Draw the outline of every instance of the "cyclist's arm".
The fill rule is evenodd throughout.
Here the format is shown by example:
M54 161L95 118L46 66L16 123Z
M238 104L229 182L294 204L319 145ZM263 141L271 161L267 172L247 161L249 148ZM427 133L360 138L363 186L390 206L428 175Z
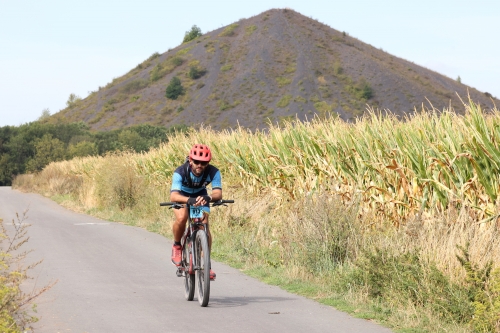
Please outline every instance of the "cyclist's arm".
M211 183L212 191L211 193L212 201L218 201L222 199L222 179L220 171L217 171L214 176L214 178Z
M213 189L211 194L212 200L213 201L218 201L222 199L222 189L216 188L218 189Z
M181 194L180 192L176 191L172 191L170 194L170 201L173 202L183 203L185 204L189 198Z
M175 172L174 173L172 179L172 184L170 192L170 201L173 202L183 203L185 204L189 198L181 194L180 192L182 189L182 177L179 173Z

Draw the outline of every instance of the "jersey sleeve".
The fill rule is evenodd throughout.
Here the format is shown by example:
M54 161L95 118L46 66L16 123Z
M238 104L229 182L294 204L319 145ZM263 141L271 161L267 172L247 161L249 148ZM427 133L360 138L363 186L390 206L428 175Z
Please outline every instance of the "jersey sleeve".
M222 184L221 175L220 171L217 171L214 176L213 180L211 182L212 189L222 189Z
M182 177L179 173L175 172L174 171L172 178L172 183L171 187L170 192L178 191L179 193L182 189Z

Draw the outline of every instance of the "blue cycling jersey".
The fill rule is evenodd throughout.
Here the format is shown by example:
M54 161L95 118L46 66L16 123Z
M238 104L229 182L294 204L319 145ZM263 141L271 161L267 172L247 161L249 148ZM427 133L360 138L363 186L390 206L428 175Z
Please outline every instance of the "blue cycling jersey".
M191 197L195 194L201 194L200 191L206 191L206 185L211 184L212 189L222 189L221 173L217 168L209 164L205 170L205 177L204 181L203 181L204 175L198 177L193 174L189 166L190 165L186 163L175 170L173 174L172 181L171 192L175 191L188 193ZM186 178L190 177L191 182ZM203 184L200 183L202 180Z
M172 181L171 192L177 191L178 192L185 196L192 197L196 197L200 195L207 195L206 185L211 184L212 189L222 189L221 173L217 168L211 165L207 166L203 174L198 177L193 174L189 165L189 163L185 163L174 171ZM208 213L210 212L210 207L208 202L206 205L202 207L202 210ZM186 178L190 176L190 179Z

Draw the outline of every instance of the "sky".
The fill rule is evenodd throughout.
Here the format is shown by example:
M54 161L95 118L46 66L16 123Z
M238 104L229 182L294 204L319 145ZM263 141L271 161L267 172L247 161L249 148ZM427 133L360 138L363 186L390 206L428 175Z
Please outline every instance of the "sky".
M421 0L417 1L397 0L362 1L358 0L258 0L239 2L224 0L198 0L182 1L160 0L44 0L0 0L0 127L8 125L16 126L37 120L47 108L52 115L65 108L69 95L73 93L82 98L132 69L155 52L163 53L181 44L185 33L195 24L205 33L274 8L289 8L398 57L405 59L454 79L460 78L462 83L500 98L500 0Z

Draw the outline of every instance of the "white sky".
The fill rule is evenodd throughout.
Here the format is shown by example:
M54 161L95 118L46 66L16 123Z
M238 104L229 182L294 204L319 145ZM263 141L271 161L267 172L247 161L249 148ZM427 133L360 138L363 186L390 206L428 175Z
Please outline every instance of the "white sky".
M83 98L90 92L126 73L155 52L162 53L181 44L184 34L195 24L205 33L274 8L290 8L373 46L455 79L460 76L463 83L500 98L500 0L421 0L417 1L397 0L364 1L358 0L258 0L239 2L224 0L201 1L141 0L44 0L0 0L0 126L18 125L36 120L47 107L52 115L64 108L70 94L74 93Z

